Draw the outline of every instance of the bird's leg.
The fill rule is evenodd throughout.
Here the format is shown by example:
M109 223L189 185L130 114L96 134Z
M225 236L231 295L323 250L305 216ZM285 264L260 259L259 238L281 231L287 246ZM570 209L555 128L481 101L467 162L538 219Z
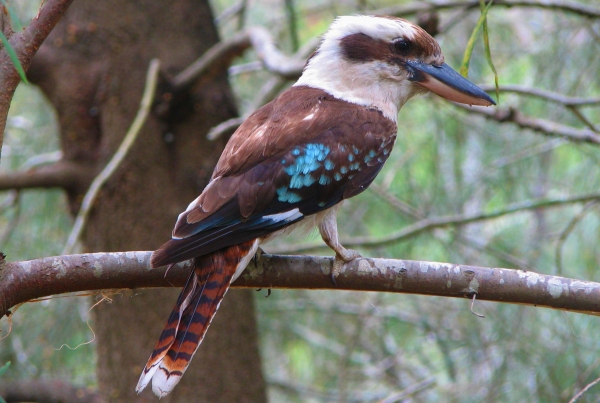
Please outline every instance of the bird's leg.
M262 256L264 254L265 254L264 250L261 249L263 248L258 247L253 258L253 262L256 267L258 267L258 262Z
M359 253L353 250L344 248L340 243L338 237L336 213L339 207L334 207L328 210L328 211L319 224L319 231L323 240L330 248L334 250L336 254L331 275L332 282L336 285L335 279L341 272L343 264L361 256Z

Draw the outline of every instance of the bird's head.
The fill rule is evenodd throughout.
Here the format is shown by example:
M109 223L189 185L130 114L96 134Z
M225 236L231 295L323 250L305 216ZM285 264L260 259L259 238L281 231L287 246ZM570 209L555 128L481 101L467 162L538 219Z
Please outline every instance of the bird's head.
M398 111L406 101L416 94L431 91L451 101L467 104L488 106L496 103L486 93L445 64L443 54L438 43L430 35L417 25L401 18L377 16L345 16L336 18L324 36L321 45L308 62L301 77L295 85L306 85L323 89L337 98L358 104L377 107L388 117L395 120Z

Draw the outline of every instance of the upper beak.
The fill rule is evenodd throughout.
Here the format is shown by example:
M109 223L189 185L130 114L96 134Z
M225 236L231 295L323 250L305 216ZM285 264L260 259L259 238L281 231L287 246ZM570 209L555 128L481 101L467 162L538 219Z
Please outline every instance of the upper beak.
M424 63L417 60L409 60L405 61L406 67L410 74L409 80L414 82L438 95L451 101L465 104L474 105L488 106L496 104L489 95L450 67L445 62L439 66Z

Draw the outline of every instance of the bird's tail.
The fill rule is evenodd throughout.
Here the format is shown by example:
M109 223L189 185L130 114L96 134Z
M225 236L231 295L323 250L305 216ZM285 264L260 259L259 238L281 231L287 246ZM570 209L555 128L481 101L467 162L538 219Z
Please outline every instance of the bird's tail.
M167 395L179 381L187 368L194 354L201 343L223 297L229 288L231 283L246 266L255 253L258 246L258 239L240 244L228 247L194 259L194 268L144 369L141 375L136 390L139 394L151 380L154 393L160 397Z

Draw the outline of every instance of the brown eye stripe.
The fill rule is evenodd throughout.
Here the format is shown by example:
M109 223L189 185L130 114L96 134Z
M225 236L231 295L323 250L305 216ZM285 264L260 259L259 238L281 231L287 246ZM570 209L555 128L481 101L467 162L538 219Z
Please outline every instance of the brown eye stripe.
M389 55L389 45L384 41L376 39L362 33L357 33L346 36L341 39L340 44L344 57L350 61L363 62L377 60L385 60Z
M399 53L395 47L395 43L402 38L397 38L390 42L374 38L362 33L355 33L344 37L340 40L340 44L344 57L348 60L356 62L366 62L376 60L386 61L398 57ZM410 24L415 32L414 38L406 38L407 43L409 43L409 50L402 56L413 58L421 58L427 56L434 59L438 59L442 58L442 52L437 42L424 30L420 27L400 18L382 16L378 18L385 18L405 24ZM443 59L435 61L443 62Z
M426 55L438 59L441 55L441 50L436 41L423 30L418 27L415 27L419 33L422 31L423 35L415 35L414 40L406 42L409 44L408 51L404 54L400 54L395 46L396 39L389 43L382 40L373 38L365 34L361 33L352 34L344 37L340 40L340 46L342 50L344 58L350 61L357 62L366 62L376 60L380 60L385 61L397 59L399 56L411 58L420 58Z

